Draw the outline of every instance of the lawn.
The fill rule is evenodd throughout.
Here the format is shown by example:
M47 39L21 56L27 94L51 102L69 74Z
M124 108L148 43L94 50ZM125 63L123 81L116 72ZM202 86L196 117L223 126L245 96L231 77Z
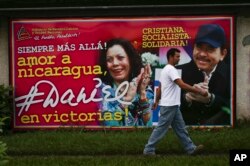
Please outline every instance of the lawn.
M161 140L157 146L156 156L143 156L142 154L143 148L152 130L153 129L139 129L119 131L111 131L107 130L97 131L92 131L81 129L61 129L46 131L11 132L1 136L1 140L7 144L8 148L7 153L9 157L9 162L7 165L19 166L48 165L89 165L109 165L107 166L118 165L141 166L150 165L156 166L169 165L229 165L229 151L232 149L250 149L250 144L249 140L250 136L250 124L244 124L235 128L222 128L196 129L188 128L189 132L193 140L197 144L203 144L205 147L204 151L199 155L195 156L186 155L178 139L172 130Z

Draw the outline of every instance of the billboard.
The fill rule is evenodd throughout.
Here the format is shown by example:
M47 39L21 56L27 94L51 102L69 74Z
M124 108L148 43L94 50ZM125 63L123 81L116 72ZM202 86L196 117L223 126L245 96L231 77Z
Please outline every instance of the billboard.
M233 126L234 110L234 79L233 20L233 16L172 16L170 17L139 17L107 18L84 18L44 19L20 19L11 21L11 64L12 84L14 88L14 129L71 127L76 126L90 128L110 128L151 127L157 124L159 115L158 109L152 110L156 88L159 84L159 76L161 69L167 64L166 53L170 48L178 48L181 52L181 59L177 67L184 81L191 85L198 84L205 79L198 76L191 77L193 69L187 68L185 64L194 63L193 56L194 48L197 36L197 32L202 25L218 25L225 31L225 47L227 54L215 67L209 83L214 86L209 89L209 99L202 99L196 96L191 97L186 100L186 92L182 91L181 110L187 125L198 126L202 125L209 126ZM224 67L222 71L218 71L221 67L222 62ZM229 73L221 75L215 73Z

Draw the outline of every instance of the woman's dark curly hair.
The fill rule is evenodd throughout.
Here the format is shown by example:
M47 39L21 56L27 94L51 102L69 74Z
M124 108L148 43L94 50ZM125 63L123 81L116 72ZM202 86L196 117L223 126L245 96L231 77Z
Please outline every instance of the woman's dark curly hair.
M140 71L143 66L141 58L132 44L128 40L121 38L117 38L107 41L106 49L105 49L101 51L100 61L99 63L101 67L103 72L108 72L104 75L101 75L101 79L105 84L110 85L112 86L113 80L107 68L106 58L108 49L113 46L115 45L119 45L123 47L128 56L131 69L129 76L129 81L128 79L129 83L132 79L140 74Z

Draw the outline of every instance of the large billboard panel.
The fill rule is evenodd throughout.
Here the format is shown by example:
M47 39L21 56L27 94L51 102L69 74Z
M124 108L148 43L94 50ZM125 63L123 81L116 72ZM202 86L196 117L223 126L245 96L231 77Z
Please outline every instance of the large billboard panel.
M234 117L234 83L233 16L180 16L176 17L152 17L106 18L25 19L11 20L11 64L12 84L14 88L14 128L18 129L41 128L52 128L77 126L88 128L97 128L110 127L115 128L142 127L151 127L157 124L160 109L152 110L156 88L158 87L160 71L167 63L166 53L171 48L178 48L181 52L181 59L177 67L184 81L191 85L198 84L204 81L205 68L198 67L207 64L213 66L212 72L208 72L209 77L209 98L204 98L182 91L180 107L187 125L196 126L232 126ZM218 58L205 58L197 62L194 57L198 31L203 26L211 27L215 25L223 29L225 38L224 44L221 50L226 49L226 55ZM221 41L220 34L208 33L203 34L216 41ZM207 57L212 53L207 49Z

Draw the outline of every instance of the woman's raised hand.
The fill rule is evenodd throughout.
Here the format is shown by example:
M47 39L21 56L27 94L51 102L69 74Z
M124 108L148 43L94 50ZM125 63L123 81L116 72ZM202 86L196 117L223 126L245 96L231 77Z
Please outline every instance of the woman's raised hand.
M137 77L133 78L133 79L129 84L129 88L125 97L123 98L127 101L132 101L132 100L135 96L137 92L140 94L140 98L143 99L147 98L146 97L146 89L150 82L150 77L152 73L151 67L148 63L144 68L141 69L140 73Z
M132 101L132 100L135 96L137 92L137 90L139 86L140 80L141 82L142 75L144 72L144 68L142 68L139 75L137 77L133 78L131 82L130 81L129 86L126 96L124 98L125 101Z
M152 72L151 68L149 64L147 64L144 68L144 72L142 74L139 87L139 92L142 96L143 95L146 93L146 89L150 82L150 80Z

